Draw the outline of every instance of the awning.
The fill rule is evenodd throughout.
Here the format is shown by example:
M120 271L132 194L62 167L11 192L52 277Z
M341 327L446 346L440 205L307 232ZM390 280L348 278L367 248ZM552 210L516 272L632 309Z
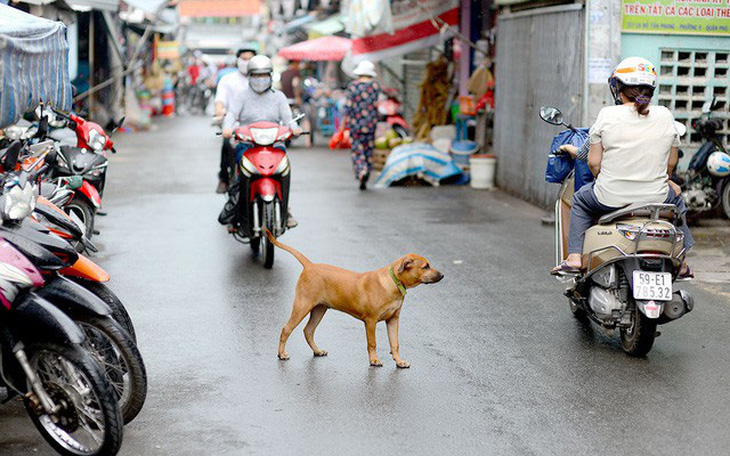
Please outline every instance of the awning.
M308 37L310 40L325 36L331 36L343 32L345 29L345 25L347 22L347 18L340 15L336 15L322 21L318 21L307 25L305 27L308 31Z
M398 9L393 4L392 17L393 34L377 29L364 37L353 39L352 44L352 57L354 63L364 60L379 61L387 58L400 56L407 53L434 46L451 36L450 32L442 33L445 25L457 27L459 23L459 0L422 0L416 3L417 7L408 2L403 2L408 8L403 7Z
M280 49L278 53L279 56L292 60L325 61L341 61L351 48L351 39L333 36L328 36L302 42Z
M0 128L14 124L26 112L35 108L41 100L62 109L69 109L71 105L71 88L68 72L68 44L65 38L66 27L61 23L39 18L0 3Z

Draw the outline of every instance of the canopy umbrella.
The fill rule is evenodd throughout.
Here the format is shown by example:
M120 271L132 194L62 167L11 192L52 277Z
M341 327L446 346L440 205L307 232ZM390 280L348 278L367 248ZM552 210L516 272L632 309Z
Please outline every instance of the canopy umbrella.
M332 36L328 36L302 42L280 49L278 53L279 56L292 60L327 61L341 61L351 48L351 40L347 38Z
M65 38L65 26L59 22L55 22L33 16L11 7L0 4L0 128L11 125L18 121L24 113L35 108L41 100L64 110L71 107L71 88L68 71L68 44Z

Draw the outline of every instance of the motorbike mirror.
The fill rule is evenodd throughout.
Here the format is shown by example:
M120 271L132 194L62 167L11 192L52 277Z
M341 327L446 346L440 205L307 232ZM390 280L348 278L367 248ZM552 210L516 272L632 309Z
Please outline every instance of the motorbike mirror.
M562 125L564 122L563 113L557 108L548 106L544 106L540 108L540 116L544 121L554 125Z
M5 171L10 171L14 169L19 157L20 151L22 146L22 142L15 140L10 146L7 150L2 160L2 164Z
M295 116L292 120L292 122L297 122L302 119L306 116L303 112Z
M49 124L49 120L47 116L44 116L40 119L37 131L34 136L37 138L43 138L47 135L48 131Z

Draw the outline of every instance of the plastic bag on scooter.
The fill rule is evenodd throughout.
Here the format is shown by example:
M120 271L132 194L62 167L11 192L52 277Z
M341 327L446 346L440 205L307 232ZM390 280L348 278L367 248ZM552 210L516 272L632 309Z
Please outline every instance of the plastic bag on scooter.
M588 128L580 128L575 131L571 130L565 130L556 135L552 142L545 174L545 178L547 182L556 183L562 183L568 176L573 169L575 169L575 190L577 190L587 183L594 181L587 163L577 161L571 156L567 154L556 155L551 152L558 150L560 146L570 144L580 148L588 139Z

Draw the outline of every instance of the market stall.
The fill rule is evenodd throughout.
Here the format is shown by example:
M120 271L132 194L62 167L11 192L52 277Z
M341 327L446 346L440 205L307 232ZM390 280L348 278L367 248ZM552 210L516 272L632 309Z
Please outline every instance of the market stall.
M49 103L61 109L68 109L71 105L71 88L68 71L68 44L65 37L65 26L61 23L38 18L0 3L0 128L14 124L26 112L33 109L41 102Z

